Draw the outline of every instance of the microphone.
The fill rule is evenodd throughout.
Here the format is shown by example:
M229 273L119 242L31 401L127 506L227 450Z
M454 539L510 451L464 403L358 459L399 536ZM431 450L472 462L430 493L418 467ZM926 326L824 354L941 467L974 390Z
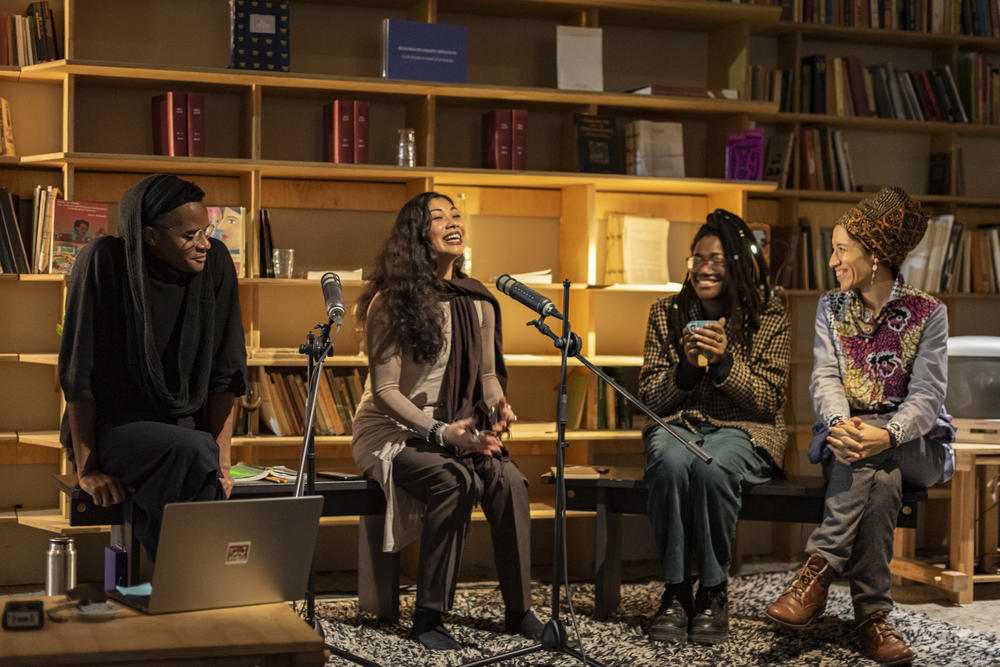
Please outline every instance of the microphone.
M331 321L335 323L338 328L340 327L345 313L345 309L340 278L335 272L327 272L321 278L321 286L325 302L326 311Z
M496 279L496 286L501 292L545 317L550 316L563 320L563 315L559 313L551 300L528 287L508 274L503 274Z

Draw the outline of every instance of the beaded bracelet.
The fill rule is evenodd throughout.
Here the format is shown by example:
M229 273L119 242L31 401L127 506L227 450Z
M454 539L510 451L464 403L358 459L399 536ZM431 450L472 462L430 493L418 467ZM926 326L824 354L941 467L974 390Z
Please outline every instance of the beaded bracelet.
M444 428L447 425L442 421L438 421L433 425L431 426L426 435L426 441L431 444L437 444L441 445L442 436Z

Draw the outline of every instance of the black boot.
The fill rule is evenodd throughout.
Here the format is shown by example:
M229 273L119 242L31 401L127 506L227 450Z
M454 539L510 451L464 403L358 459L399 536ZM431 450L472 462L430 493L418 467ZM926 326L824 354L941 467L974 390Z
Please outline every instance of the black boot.
M727 640L729 627L727 581L711 587L700 586L694 604L694 615L691 620L688 638L693 642L704 644L717 644Z
M442 623L442 612L422 607L416 607L410 636L426 648L434 650L449 650L461 648L460 644L453 638Z
M508 609L505 615L505 631L512 634L519 634L529 639L540 640L544 626L541 622L531 610L524 612L516 611L512 611Z
M667 584L661 599L661 605L654 619L650 632L650 638L659 641L672 641L686 644L688 632L688 621L691 615L692 605L692 591L690 579L677 584Z

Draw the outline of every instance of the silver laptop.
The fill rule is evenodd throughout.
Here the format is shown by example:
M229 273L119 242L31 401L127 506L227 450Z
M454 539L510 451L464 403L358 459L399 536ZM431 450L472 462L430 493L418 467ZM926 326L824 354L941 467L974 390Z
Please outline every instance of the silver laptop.
M322 496L308 496L205 502L170 503L165 508L150 595L123 595L116 590L108 595L146 613L156 614L296 600L304 597L314 552L323 501Z

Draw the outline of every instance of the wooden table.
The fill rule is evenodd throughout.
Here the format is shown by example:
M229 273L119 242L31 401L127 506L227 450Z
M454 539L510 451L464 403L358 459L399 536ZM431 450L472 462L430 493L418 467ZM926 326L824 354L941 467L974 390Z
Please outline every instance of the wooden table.
M955 443L955 472L951 484L950 569L965 573L969 579L969 585L963 590L951 595L958 603L972 603L974 596L974 584L978 582L1000 582L1000 574L975 574L977 543L977 521L978 517L979 551L994 556L998 545L998 510L991 498L986 487L986 481L995 478L1000 467L1000 444L964 443ZM992 509L981 516L977 515L992 504ZM995 563L995 557L990 561Z
M56 623L47 619L42 630L5 631L0 634L0 665L74 664L79 665L181 665L185 667L246 665L287 666L324 665L326 660L322 638L284 603L269 604L173 614L148 615L126 608L111 620L103 622L82 622L70 609L55 613L69 617L68 622ZM64 597L43 597L46 609L64 602Z

